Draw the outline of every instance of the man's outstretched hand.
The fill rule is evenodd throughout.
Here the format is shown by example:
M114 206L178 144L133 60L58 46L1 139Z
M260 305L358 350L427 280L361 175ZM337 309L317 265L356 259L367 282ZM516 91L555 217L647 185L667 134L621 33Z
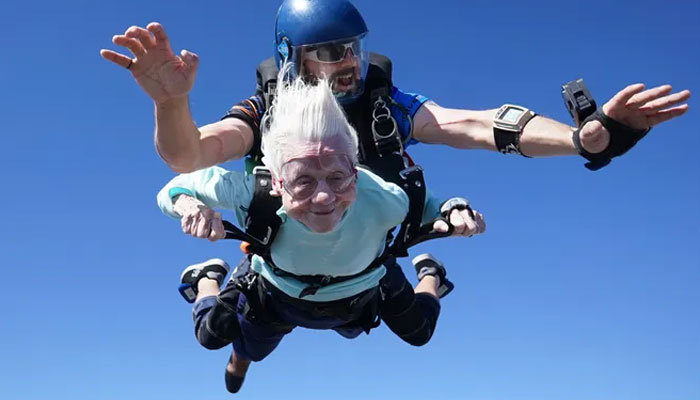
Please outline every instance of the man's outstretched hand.
M157 103L164 103L170 100L186 96L193 87L198 63L198 55L183 49L178 57L172 50L167 36L163 27L158 22L151 22L145 29L137 26L131 26L123 35L115 35L112 40L114 44L127 48L133 54L134 58L108 49L103 49L99 52L103 58L129 70L137 82L148 95Z
M684 114L688 108L688 104L683 104L691 95L690 90L685 90L671 94L673 88L668 84L645 90L645 84L637 83L628 86L619 92L602 106L602 111L609 117L636 130L644 130ZM606 149L610 141L610 133L597 121L590 121L581 129L580 138L583 148L590 153L600 153Z

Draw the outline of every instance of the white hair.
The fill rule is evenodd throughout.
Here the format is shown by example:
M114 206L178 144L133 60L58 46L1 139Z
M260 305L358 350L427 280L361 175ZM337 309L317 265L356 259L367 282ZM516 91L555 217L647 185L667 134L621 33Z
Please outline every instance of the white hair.
M348 145L347 152L354 166L357 163L358 140L356 131L348 122L343 110L334 97L329 83L325 80L319 80L313 83L306 82L301 77L290 80L285 78L291 65L287 64L280 69L278 77L278 83L272 107L268 110L261 124L262 139L261 148L263 155L263 162L275 175L279 176L290 147L299 142L317 142L337 136L346 137Z

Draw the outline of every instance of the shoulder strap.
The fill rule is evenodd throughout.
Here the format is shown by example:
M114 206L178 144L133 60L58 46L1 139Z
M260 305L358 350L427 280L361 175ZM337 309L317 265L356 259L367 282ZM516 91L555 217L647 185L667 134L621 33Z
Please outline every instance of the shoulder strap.
M392 81L393 65L391 60L387 57L383 55L378 53L370 52L370 66L368 70L368 74L367 79L380 79L385 81L385 85L391 88L393 85Z
M281 206L281 201L279 197L273 197L270 193L272 186L272 179L270 171L266 167L258 166L253 169L255 184L253 198L250 204L246 221L246 232L252 236L257 238L265 245L269 246L274 239L281 224L281 219L276 213Z
M391 113L390 105L394 104L391 98L393 65L389 58L377 53L370 53L370 63L365 84L365 93L358 101L345 107L349 120L359 133L360 162L385 180L396 184L404 190L409 198L409 211L388 251L395 256L407 256L407 249L413 237L418 236L424 208L426 192L422 168L418 166L409 166L406 162L403 143L396 120Z
M242 240L241 249L245 252L259 255L271 263L270 248L279 230L281 223L281 219L276 213L281 206L281 201L279 197L274 197L270 194L271 184L271 175L268 169L258 165L253 171L255 182L253 197L249 206L248 215L245 222L246 228L244 232L232 224L225 222L225 228L227 232L226 238Z
M267 111L272 103L276 86L278 72L279 70L274 57L270 57L259 64L256 70L256 94L262 94L264 98Z

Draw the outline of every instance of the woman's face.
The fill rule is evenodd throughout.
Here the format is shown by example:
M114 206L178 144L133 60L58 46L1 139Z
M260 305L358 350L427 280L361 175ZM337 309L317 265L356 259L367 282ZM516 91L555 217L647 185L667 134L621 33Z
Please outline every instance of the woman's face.
M282 197L283 205L289 217L296 219L314 232L323 233L332 231L338 224L347 210L356 198L356 171L348 154L350 146L348 140L342 136L335 136L320 142L302 142L288 146L295 150L286 152L285 163L281 166L280 176L275 179L274 191Z

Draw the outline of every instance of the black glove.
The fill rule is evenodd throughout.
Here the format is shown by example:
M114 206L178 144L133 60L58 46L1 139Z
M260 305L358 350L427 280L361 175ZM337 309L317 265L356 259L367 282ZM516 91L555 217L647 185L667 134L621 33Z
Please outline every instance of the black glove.
M610 163L611 159L622 155L629 150L650 131L651 128L640 130L635 129L625 125L605 115L601 109L599 109L584 120L580 127L575 130L573 134L573 143L578 153L589 161L585 167L593 171L600 169ZM598 153L591 153L585 150L581 144L580 137L580 133L585 124L594 120L598 121L610 132L610 140L606 149Z

